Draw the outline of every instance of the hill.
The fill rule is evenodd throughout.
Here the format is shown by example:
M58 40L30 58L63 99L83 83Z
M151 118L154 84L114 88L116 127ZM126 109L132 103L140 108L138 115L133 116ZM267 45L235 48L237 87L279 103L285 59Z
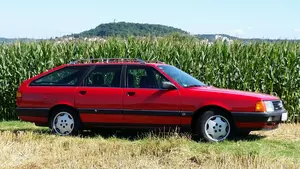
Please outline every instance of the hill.
M131 36L136 36L143 37L151 35L152 36L164 36L176 33L186 35L190 35L188 32L181 29L170 26L156 24L140 23L120 22L115 22L111 23L107 23L101 24L96 27L95 28L78 33L76 33L55 38L54 40L60 41L61 40L71 40L75 38L96 39L102 39L111 36L118 36L122 37ZM289 40L285 39L280 39L246 38L241 38L224 34L197 34L192 36L194 36L202 40L206 40L209 42L213 42L217 40L217 39L221 39L226 41L239 40L245 43L257 41L271 42L284 41L295 41L300 42L300 40L298 39ZM4 38L0 37L0 43L12 43L16 41L38 41L38 39L22 38L12 38L14 39Z
M175 33L190 35L187 31L169 26L157 24L140 23L120 22L109 23L101 24L96 27L92 29L75 34L67 35L62 38L69 37L77 38L90 37L100 37L102 38L110 36L119 36L124 37L129 35L136 36L142 36L142 37L150 35L153 36L163 36ZM260 41L273 42L286 40L287 39L271 39L249 38L241 38L224 34L196 34L194 36L202 40L206 40L210 42L213 42L218 39L222 39L228 41L234 40L238 40L242 41L246 43L249 42ZM288 41L300 41L300 40L287 40Z
M130 35L137 36L149 36L147 35L156 36L164 36L169 34L176 33L187 34L187 32L178 28L174 28L174 27L156 24L147 24L137 23L121 22L117 22L115 23L111 23L101 24L93 29L88 30L77 34L73 34L69 36L74 37L89 37L96 36L100 37L115 36L122 36L122 37Z
M4 43L2 42L7 43L14 41L13 40L13 39L6 38L0 37L0 43Z
M274 39L256 38L241 38L233 36L232 36L225 34L199 34L195 36L202 40L206 40L210 42L213 42L218 39L221 39L226 41L237 40L241 41L245 43L252 42L268 42L272 42L287 41L300 42L300 40L298 39Z
M35 41L35 39L23 38L6 38L0 37L0 43L12 43L18 41L24 42Z

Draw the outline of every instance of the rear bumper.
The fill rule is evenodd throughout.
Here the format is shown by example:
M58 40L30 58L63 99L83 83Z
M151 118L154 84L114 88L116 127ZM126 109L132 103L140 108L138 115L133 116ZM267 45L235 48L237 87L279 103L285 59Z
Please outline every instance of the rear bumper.
M269 113L249 112L232 112L233 119L237 127L237 128L241 129L250 130L263 130L267 129L268 130L278 128L278 124L286 120L286 119L282 117L285 116L287 117L287 111L285 110L279 110L281 111L277 111Z
M23 108L17 107L16 109L16 113L19 118L24 121L29 122L33 122L39 125L47 125L48 123L49 108Z

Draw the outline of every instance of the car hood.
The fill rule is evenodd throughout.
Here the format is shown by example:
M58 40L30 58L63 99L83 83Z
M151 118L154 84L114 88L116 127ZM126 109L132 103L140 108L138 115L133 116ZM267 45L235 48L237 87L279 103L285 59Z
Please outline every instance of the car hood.
M213 87L196 87L192 88L189 88L192 90L205 92L209 92L217 94L228 95L230 95L241 96L254 98L262 100L279 100L279 98L278 97L266 94L254 92L241 91L239 90L225 89Z

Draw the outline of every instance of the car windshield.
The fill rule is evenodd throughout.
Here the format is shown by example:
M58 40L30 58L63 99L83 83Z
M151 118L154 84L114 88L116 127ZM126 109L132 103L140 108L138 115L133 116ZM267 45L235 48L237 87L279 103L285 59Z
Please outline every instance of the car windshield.
M177 82L179 84L184 87L197 87L206 86L206 85L192 76L185 72L174 66L168 65L159 65L158 67L164 72Z

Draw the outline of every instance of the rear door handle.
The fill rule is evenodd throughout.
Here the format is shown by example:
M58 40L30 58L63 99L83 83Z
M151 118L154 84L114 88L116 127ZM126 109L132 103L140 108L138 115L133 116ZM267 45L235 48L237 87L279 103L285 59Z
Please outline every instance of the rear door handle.
M127 92L127 95L130 96L134 96L135 94L135 92Z
M86 91L80 91L78 92L82 95L84 95L88 92Z

